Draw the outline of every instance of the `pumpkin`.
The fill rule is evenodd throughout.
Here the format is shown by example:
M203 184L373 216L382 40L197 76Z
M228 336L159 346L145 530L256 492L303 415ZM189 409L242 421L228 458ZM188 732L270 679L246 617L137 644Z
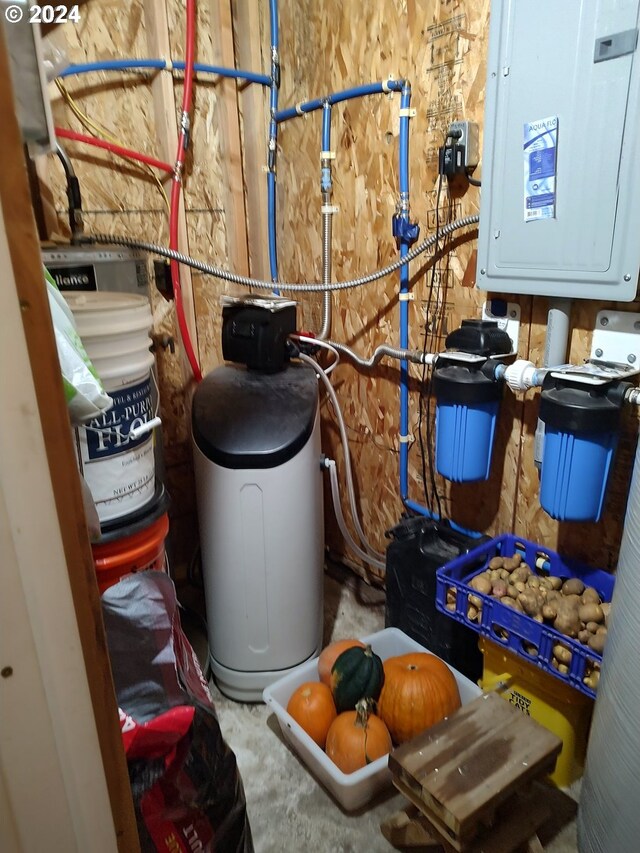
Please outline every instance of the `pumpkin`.
M409 740L421 732L437 723L460 707L461 701L456 680L446 664L435 656L427 653L409 653L384 660L384 685L378 702L378 712L386 724L395 743L400 744Z
M336 660L331 670L331 688L338 713L354 709L359 700L365 698L378 699L383 684L384 676L383 664L381 658L373 652L371 646L367 645L363 648L355 646L343 651Z
M365 644L356 639L343 639L334 642L325 647L322 651L318 659L318 673L320 681L330 687L331 685L331 671L334 664L340 654L349 648L356 646L361 648L365 648Z
M390 752L392 745L391 737L387 728L383 721L371 712L373 702L369 699L362 699L356 704L356 709L339 714L331 725L326 740L326 753L343 773L352 773Z
M324 749L327 733L337 714L331 690L324 684L315 681L304 683L299 686L290 697L287 707L287 711L290 715L314 741L320 748Z

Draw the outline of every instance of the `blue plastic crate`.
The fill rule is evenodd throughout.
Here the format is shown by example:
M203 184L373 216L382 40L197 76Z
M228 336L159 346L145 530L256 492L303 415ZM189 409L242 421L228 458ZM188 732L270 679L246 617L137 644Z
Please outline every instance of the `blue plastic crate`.
M577 577L586 585L594 587L604 602L611 602L615 577L608 573L565 558L542 546L511 534L503 534L483 544L446 564L437 571L436 605L438 610L504 647L590 697L595 697L595 692L582 681L589 670L601 666L602 656L581 643L564 635L548 624L538 622L529 616L500 603L500 600L477 592L469 586L471 579L485 570L493 557L511 557L518 553L529 566L540 575L555 575L566 579ZM572 652L572 659L568 673L561 673L551 664L553 645L560 642ZM467 618L468 595L478 596L483 604L479 622ZM455 591L455 610L446 609L447 592L450 588Z

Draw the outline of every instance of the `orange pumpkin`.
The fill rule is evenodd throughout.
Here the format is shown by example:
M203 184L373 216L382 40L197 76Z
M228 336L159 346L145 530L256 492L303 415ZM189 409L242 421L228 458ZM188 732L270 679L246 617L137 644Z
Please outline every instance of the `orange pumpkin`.
M435 656L427 653L410 653L390 658L384 661L385 680L378 704L378 712L386 724L395 743L400 744L409 740L421 732L437 723L460 707L461 702L455 678L445 663Z
M390 752L392 745L391 737L384 721L370 712L373 704L370 699L363 699L358 702L355 710L343 712L332 723L327 735L326 744L326 752L330 759L345 773L352 773Z
M356 639L343 639L334 642L325 647L318 658L318 674L321 682L331 687L331 672L334 664L338 657L346 650L355 646L365 648L365 644Z
M287 711L290 715L314 741L320 748L324 749L328 730L332 723L336 719L337 713L331 690L325 685L319 682L307 682L299 686L290 697L287 707Z

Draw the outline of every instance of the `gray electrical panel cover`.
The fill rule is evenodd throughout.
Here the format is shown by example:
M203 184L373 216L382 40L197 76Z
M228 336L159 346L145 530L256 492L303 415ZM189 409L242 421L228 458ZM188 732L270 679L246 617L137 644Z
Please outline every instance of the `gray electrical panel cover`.
M497 292L627 301L635 299L640 265L640 59L638 55L638 0L492 0L484 125L477 287Z

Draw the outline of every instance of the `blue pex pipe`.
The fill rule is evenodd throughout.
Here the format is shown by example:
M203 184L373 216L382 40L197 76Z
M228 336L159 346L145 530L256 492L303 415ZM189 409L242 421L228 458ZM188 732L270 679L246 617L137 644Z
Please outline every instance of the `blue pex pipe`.
M430 518L436 521L441 520L437 513L432 512L422 505L412 500L407 499L403 502L406 508L426 517ZM467 529L449 520L451 528L462 534L475 538L480 538L483 534L477 531Z
M275 113L275 122L281 123L302 114L309 113L321 108L326 104L332 105L355 98L375 94L384 94L390 91L402 91L405 84L403 80L389 80L384 83L380 82L366 84L305 102L295 107L288 108Z
M122 60L107 60L99 62L71 65L64 69L57 77L62 78L86 73L104 71L129 71L150 69L163 70L167 68L167 62L162 59L124 59ZM271 83L270 77L252 72L233 69L199 63L195 63L194 71L198 73L205 73L242 80L267 86ZM186 64L182 61L172 62L172 67L178 70L184 70Z
M401 438L399 459L400 469L400 485L401 497L404 502L408 494L408 441L401 439L408 435L408 362L404 358L400 364L400 434ZM409 220L409 167L409 116L400 114L399 160L399 174L402 208L400 214L403 219ZM408 300L400 298L400 348L408 349ZM409 272L407 263L400 268L400 294L408 294ZM408 84L402 87L401 110L408 110L411 96L411 89ZM405 240L401 237L400 254L403 258L409 252L409 247Z
M275 115L277 110L280 78L280 70L278 54L279 42L279 29L277 0L269 0L271 56L271 76L269 80L270 92L270 112L271 116L269 129L267 191L268 209L267 213L268 227L268 241L270 272L272 281L276 282L278 278L276 222L276 164L277 142L277 124L275 120ZM279 294L278 290L274 288L274 293Z

